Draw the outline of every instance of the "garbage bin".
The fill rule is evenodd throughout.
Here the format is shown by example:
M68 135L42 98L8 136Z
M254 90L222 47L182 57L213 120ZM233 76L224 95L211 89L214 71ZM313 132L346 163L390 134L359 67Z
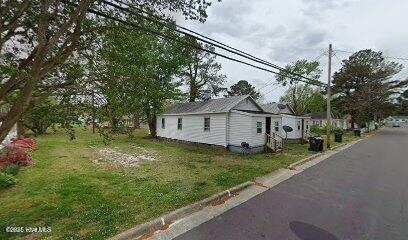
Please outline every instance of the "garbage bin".
M361 137L361 130L359 129L355 129L354 132L354 136Z
M323 144L324 140L320 137L309 137L309 146L308 150L316 152L323 151Z
M318 137L316 138L315 138L317 142L317 150L321 152L323 151L324 142L323 138L319 137Z
M342 138L343 134L338 133L334 135L335 137L335 142L342 142Z

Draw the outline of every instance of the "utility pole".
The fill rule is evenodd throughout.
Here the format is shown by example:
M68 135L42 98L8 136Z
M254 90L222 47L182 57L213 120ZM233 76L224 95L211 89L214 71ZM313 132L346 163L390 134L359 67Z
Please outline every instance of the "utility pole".
M327 124L326 129L327 127L327 134L326 132L327 137L326 141L327 141L326 145L328 150L329 149L331 148L331 142L330 144L331 136L331 68L332 48L332 44L329 44L328 64L328 75L327 94Z

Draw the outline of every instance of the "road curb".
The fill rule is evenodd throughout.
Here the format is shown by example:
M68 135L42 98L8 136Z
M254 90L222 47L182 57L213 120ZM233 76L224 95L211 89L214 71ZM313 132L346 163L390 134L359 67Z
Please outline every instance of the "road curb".
M306 158L300 160L294 163L290 164L287 168L291 170L296 170L296 167L300 166L307 162L311 161L316 158L330 153L330 151L333 151L337 149L348 145L351 146L363 140L363 138L361 138L356 140L355 140L345 143L339 145L331 148L330 150L323 152L317 153L313 155Z
M169 213L145 223L140 224L130 229L116 235L109 239L113 240L136 239L143 235L147 233L154 233L155 231L162 230L167 227L172 223L193 213L199 211L208 206L221 200L226 200L231 197L235 194L251 186L259 184L256 180L252 181L249 181L219 193L213 195L207 198L173 211ZM283 169L296 170L296 167L300 166L306 163L311 161L316 158L321 156L328 155L332 151L339 148L343 147L347 145L353 145L358 142L364 140L361 138L356 140L334 147L329 151L317 153L291 164L286 168L278 169L269 173L270 174L276 173Z
M231 197L235 194L255 184L249 181L219 193L213 195L207 198L195 203L186 206L169 213L145 223L143 223L121 233L109 239L113 240L134 239L139 237L148 232L153 232L159 230L164 226L173 222L190 214L198 211L211 204L215 202L226 198Z

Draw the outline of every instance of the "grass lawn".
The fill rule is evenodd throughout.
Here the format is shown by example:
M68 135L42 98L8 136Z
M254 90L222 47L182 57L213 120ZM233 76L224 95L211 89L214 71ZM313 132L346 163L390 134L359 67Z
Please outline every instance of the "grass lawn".
M263 154L244 156L227 152L225 150L173 142L159 141L145 138L146 132L142 130L136 133L136 138L130 139L124 135L117 137L106 147L98 134L92 134L88 129L80 128L77 132L77 140L70 141L68 136L62 132L53 133L36 138L38 150L33 153L33 165L23 168L17 176L19 180L18 185L0 191L0 231L0 239L24 237L28 234L5 234L4 229L8 226L27 227L40 226L51 227L51 233L31 234L32 239L104 239L136 225L234 186L288 165L313 153L307 151L307 145L285 144L285 151L280 154ZM92 161L97 159L96 150L110 148L124 153L135 154L148 151L155 156L156 161L146 161L137 167L125 168L110 164L96 164Z

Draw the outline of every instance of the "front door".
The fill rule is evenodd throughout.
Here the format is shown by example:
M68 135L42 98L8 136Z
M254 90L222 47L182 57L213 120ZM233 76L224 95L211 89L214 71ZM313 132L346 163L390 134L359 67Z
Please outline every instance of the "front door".
M271 133L271 117L266 117L266 132L269 136Z

